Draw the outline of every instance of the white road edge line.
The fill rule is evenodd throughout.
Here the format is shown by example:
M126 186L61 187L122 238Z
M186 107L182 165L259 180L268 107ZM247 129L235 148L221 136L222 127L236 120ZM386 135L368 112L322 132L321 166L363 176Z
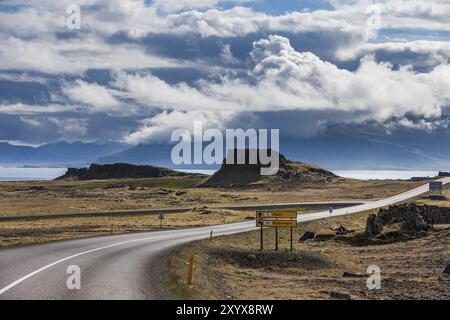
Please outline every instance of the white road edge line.
M24 276L8 285L0 290L0 296L6 292L24 281L37 274L58 264L63 262L83 255L113 247L131 243L153 239L159 238L153 236L151 237L131 240L110 245L86 251L70 256L54 262L43 267L35 271Z
M0 290L0 295L5 293L19 284L39 273L48 269L58 264L71 259L84 255L94 252L126 244L143 241L150 240L155 240L172 236L173 235L166 235L156 236L152 235L154 236L149 237L130 240L101 247L85 251L59 260L47 265L28 274L13 282ZM199 234L205 233L205 239L209 234L209 230L207 233L202 230L198 230Z

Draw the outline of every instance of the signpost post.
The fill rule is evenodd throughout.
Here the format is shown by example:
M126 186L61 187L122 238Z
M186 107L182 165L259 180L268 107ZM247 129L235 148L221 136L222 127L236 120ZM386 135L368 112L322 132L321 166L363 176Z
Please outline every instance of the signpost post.
M256 213L256 226L260 228L260 251L263 251L263 227L271 228L275 228L275 250L279 250L278 235L278 228L282 227L286 227L290 228L290 250L293 251L293 228L297 227L297 211L261 211Z
M163 213L160 213L159 216L160 223L160 227L161 229L163 225L163 221L165 218Z
M293 227L291 227L290 230L290 250L292 253L293 249Z
M263 246L264 248L263 243L263 225L261 222L260 227L260 249L261 253L263 250Z
M275 251L278 251L278 227L275 227Z

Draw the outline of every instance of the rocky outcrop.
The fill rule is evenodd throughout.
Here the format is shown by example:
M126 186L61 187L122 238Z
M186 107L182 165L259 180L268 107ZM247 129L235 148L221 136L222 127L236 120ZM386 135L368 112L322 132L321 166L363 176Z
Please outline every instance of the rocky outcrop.
M351 232L351 230L350 230L344 226L341 225L340 227L336 229L336 235L345 235Z
M380 234L383 230L383 225L382 221L379 216L378 216L374 214L370 214L368 218L366 223L366 227L365 234L367 238L370 238Z
M405 205L397 205L389 207L389 209L380 209L378 215L384 225L404 222L409 219L411 214L418 213L423 219L426 223L430 225L439 224L450 224L450 208L433 206L419 206L415 204L409 204Z
M408 232L419 233L425 231L427 231L430 227L425 221L418 211L412 211L405 219L405 220L402 225L402 229Z
M221 168L201 185L203 187L215 187L219 188L240 187L244 187L248 186L257 187L285 186L290 185L309 184L326 183L332 181L336 176L331 172L312 165L288 160L282 154L278 154L279 158L279 170L274 176L265 176L261 175L261 169L268 166L262 165L257 151L256 164L249 164L250 152L254 150L244 150L245 154L245 164L237 164L237 155L239 150L235 150L234 155L235 155L234 164L229 164L224 158ZM268 153L277 152L268 150Z
M330 293L330 297L331 299L340 300L352 300L352 299L351 295L345 292L340 292L334 291Z
M315 233L312 231L306 231L302 236L301 238L300 236L299 242L301 242L313 239L315 238Z
M114 179L137 178L155 178L173 176L191 176L191 174L182 173L170 169L157 167L148 165L141 165L123 164L120 163L116 164L109 164L105 165L93 164L88 168L69 168L65 175L56 179L58 180L63 180L67 179L74 180L99 180Z
M347 278L365 278L369 276L366 272L344 272L342 276L342 277Z
M314 239L314 241L321 242L332 240L335 236L335 234L333 233L325 233L323 234L317 234Z
M449 262L443 272L444 273L450 275L450 262Z
M380 209L377 215L373 214L368 217L367 221L365 234L366 238L371 238L381 234L384 226L397 223L401 224L402 234L415 236L425 234L434 224L450 224L450 208L431 206L419 206L415 204L405 204L403 205L397 205L389 207L389 209Z
M450 177L450 172L442 172L440 171L438 175L439 178L446 177Z

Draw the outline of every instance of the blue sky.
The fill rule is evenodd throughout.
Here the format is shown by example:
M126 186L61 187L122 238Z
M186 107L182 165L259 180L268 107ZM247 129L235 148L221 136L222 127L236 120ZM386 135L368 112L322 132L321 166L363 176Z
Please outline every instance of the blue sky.
M206 127L222 128L249 127L266 127L283 128L284 133L293 137L315 137L332 127L353 127L376 123L376 129L388 134L398 129L430 132L447 129L450 100L450 66L450 4L443 0L318 1L232 0L80 0L76 1L56 0L37 1L5 0L0 7L0 141L33 145L59 141L116 141L135 144L167 140L173 130L180 127L192 127L194 120L202 120ZM82 30L69 30L66 25L67 7L74 2L81 8Z
M291 12L305 10L331 10L335 7L325 0L258 0L251 0L239 2L227 1L226 0L218 3L218 7L222 8L227 9L231 8L237 5L240 5L254 9L256 11L263 12L274 15L281 15L287 12ZM154 2L151 0L146 0L145 3L150 5Z
M256 0L256 1L245 3L243 5L247 6L257 11L263 12L274 15L281 15L287 12L301 11L306 9L311 11L318 10L332 10L333 6L327 1L319 0L282 0L284 1L276 0L265 0L267 1L259 0L261 1ZM224 4L224 8L229 8L233 6L233 4Z

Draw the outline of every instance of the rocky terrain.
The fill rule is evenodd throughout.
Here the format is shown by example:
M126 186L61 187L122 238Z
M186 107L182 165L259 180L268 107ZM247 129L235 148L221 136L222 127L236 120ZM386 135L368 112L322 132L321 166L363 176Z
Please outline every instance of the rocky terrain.
M380 209L377 215L373 214L368 217L366 227L365 236L369 238L377 236L381 239L385 239L393 235L402 238L402 237L426 235L427 231L431 230L434 225L441 225L450 224L450 208L424 205L425 206L419 206L415 204L405 204L401 205L390 206L388 209ZM399 232L383 233L385 226L392 227L396 225L399 226Z
M294 233L299 241L294 241L294 252L289 251L289 230L282 228L278 231L280 251L274 252L274 229L264 230L264 252L259 251L259 231L214 238L212 242L200 241L179 249L170 256L168 263L170 274L168 286L181 297L193 299L246 299L250 300L269 299L295 300L300 299L375 299L386 300L425 299L448 300L450 296L450 224L446 223L448 208L425 208L412 205L394 206L375 215L376 211L315 221L299 224ZM193 286L183 288L185 281L185 268L180 268L185 262L188 256L193 254L196 258L196 272ZM373 290L367 287L370 274L369 266L375 266L380 269L381 281L379 289ZM429 227L425 233L417 233L416 225L420 230L421 224L414 224L418 213L431 212L427 218L421 218L427 223L433 221L434 225ZM367 227L376 226L377 235L366 235ZM405 234L401 237L395 237L394 234Z
M56 180L66 180L79 181L98 180L121 179L137 179L171 177L185 177L206 178L197 185L201 187L224 188L260 187L273 188L283 188L289 186L294 187L310 185L323 185L340 180L346 180L336 176L331 172L313 165L289 160L279 153L279 169L277 174L273 176L267 176L261 175L261 169L267 166L262 165L258 154L257 164L227 164L225 158L219 171L209 177L199 174L190 174L176 171L171 169L147 165L135 165L122 163L110 164L93 164L88 168L69 168L66 174ZM246 159L245 163L249 163L250 151L246 149Z
M58 180L76 180L80 181L93 180L122 179L156 178L163 177L181 177L192 176L194 175L175 171L170 169L157 167L149 165L137 165L117 163L118 164L107 164L103 165L97 164L93 164L88 168L69 168L66 174L58 178ZM200 176L199 174L194 176Z
M366 220L365 230L361 232L356 232L342 225L331 232L317 234L309 229L300 237L299 241L302 242L309 240L322 241L336 240L350 243L354 245L364 245L394 243L398 241L404 241L429 236L434 230L434 226L443 225L450 225L450 208L433 206L419 206L413 203L392 206L387 209L380 209L378 214L373 213L368 216Z
M205 181L201 186L206 187L226 188L235 187L276 187L289 185L312 184L323 184L331 182L339 178L331 172L310 164L287 160L282 154L279 154L279 170L277 174L273 176L265 176L261 175L261 168L265 167L258 158L257 164L228 164L224 161L219 171ZM249 153L247 149L246 156L246 163L249 163Z

